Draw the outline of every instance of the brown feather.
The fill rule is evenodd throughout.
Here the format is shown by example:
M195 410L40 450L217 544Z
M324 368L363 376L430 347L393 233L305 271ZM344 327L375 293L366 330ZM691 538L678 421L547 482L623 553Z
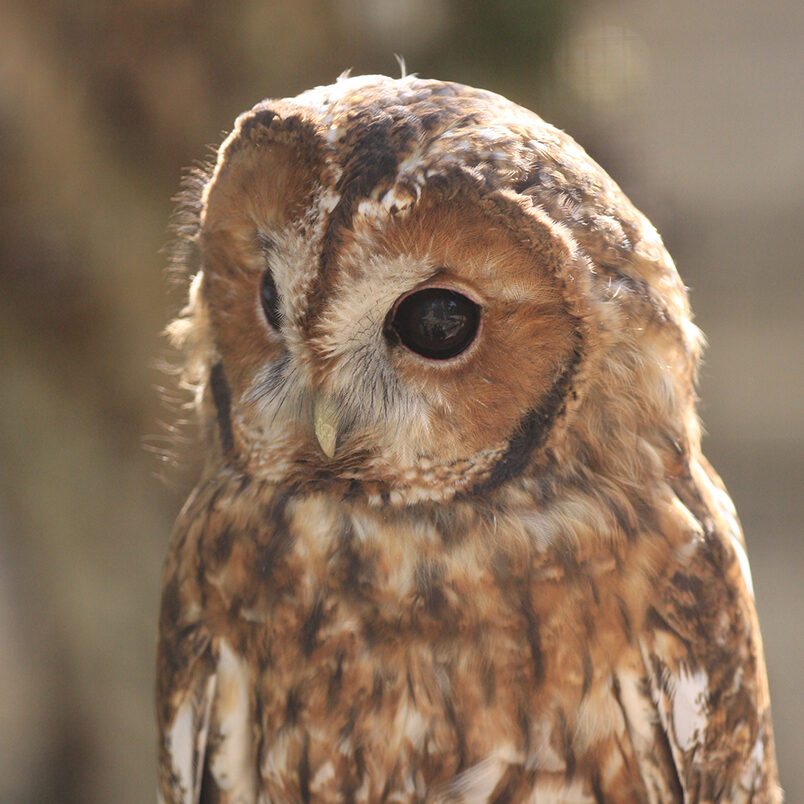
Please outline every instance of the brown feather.
M201 260L188 309L170 331L188 351L188 375L208 437L206 475L177 521L165 571L159 653L160 790L164 801L715 802L779 802L764 662L739 524L721 482L701 455L694 387L702 337L690 320L686 291L656 231L573 139L498 95L447 82L369 76L345 80L287 100L263 102L239 118L201 195L196 233ZM470 347L450 360L427 359L385 335L385 321L402 295L427 286L453 289L481 307L481 326ZM335 454L329 459L316 442L312 411L324 397L337 427ZM278 290L278 330L262 315L259 286L268 269Z

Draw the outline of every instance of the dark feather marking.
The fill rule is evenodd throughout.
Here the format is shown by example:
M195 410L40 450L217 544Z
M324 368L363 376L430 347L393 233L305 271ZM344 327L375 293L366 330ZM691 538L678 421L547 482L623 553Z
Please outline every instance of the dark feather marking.
M234 534L231 525L227 524L223 529L215 540L213 551L213 556L215 560L219 565L226 562L230 558L234 540Z
M527 637L530 648L534 678L537 683L542 683L545 673L542 654L540 636L538 616L533 613L532 610L525 609L526 622L527 628Z
M401 154L401 145L413 138L415 130L410 118L405 120L406 111L402 109L396 110L382 109L378 106L372 106L357 114L363 118L362 125L357 125L357 119L353 121L353 140L348 144L349 152L344 161L343 172L336 186L344 205L344 213L352 213L355 202L368 196L377 185L395 175Z
M212 493L209 498L206 505L206 510L207 514L211 514L217 510L217 502L222 495L224 490L224 485L220 484Z
M243 606L243 596L236 593L229 598L229 609L228 607L229 616L233 618L239 617ZM243 652L247 644L248 646L248 632L241 630L239 634L239 642L241 654Z
M204 764L202 774L201 787L199 793L198 804L218 804L221 799L220 790L214 778L210 765L209 751L204 758Z
M531 718L528 710L525 705L520 703L517 707L517 722L521 732L523 741L522 749L526 756L529 754L531 743Z
M371 695L371 705L377 711L380 707L382 702L384 687L384 682L381 670L379 668L375 669L373 685Z
M591 643L594 639L597 629L597 624L593 615L593 609L590 608L586 608L583 613L582 617L584 628L585 639L587 643ZM593 580L590 584L593 590L593 596L596 604L599 604L599 598L597 594L595 594L596 586Z
M574 752L572 735L564 711L559 708L558 713L559 727L561 731L562 743L565 759L565 777L568 782L573 778L576 768L576 758Z
M303 705L302 698L302 688L298 685L291 688L288 692L286 700L285 713L285 725L292 726L297 723Z
M680 571L676 571L673 575L671 580L673 584L680 592L690 594L694 597L696 601L700 601L704 595L704 588L702 579L692 574L686 574Z
M583 650L583 681L581 694L582 698L586 696L590 688L593 677L593 668L591 656L588 650Z
M454 733L456 741L456 750L458 762L456 768L456 774L465 767L467 755L467 750L466 735L463 723L455 709L452 697L447 693L443 698L445 713Z
M521 765L512 766L508 767L502 776L488 800L489 804L506 804L515 801L514 797L520 785L524 772L524 767Z
M609 508L613 514L619 526L625 535L628 543L635 543L637 536L637 528L631 522L625 510L616 502L610 498L607 500ZM646 520L640 520L644 525Z
M322 243L319 272L321 279L310 300L303 324L305 330L310 332L328 294L341 231L349 227L360 199L368 197L379 185L389 184L397 172L399 162L404 156L409 143L414 142L419 129L414 120L404 107L381 108L375 104L356 112L351 120L350 134L340 143L346 154L342 162L342 173L335 187L341 198L330 216Z
M605 804L605 798L603 792L601 778L599 769L594 769L590 776L590 781L593 794L596 804Z
M358 780L362 780L365 775L366 770L366 766L364 752L362 745L355 746L354 755L355 767L357 772Z
M486 660L481 669L481 685L483 690L484 702L488 706L494 703L496 696L496 672L495 667L492 661Z
M173 633L178 626L182 610L179 580L174 573L166 584L165 584L162 595L160 617L160 629L163 633L168 632Z
M157 675L158 690L157 699L159 703L160 720L165 723L172 717L171 694L176 684L176 680L186 666L188 639L192 639L192 634L198 627L194 625L188 628L181 629L180 619L182 614L182 604L178 579L174 574L163 588L160 613L158 656L159 669Z
M356 725L360 707L356 702L350 708L347 715L347 719L340 731L339 735L340 741L346 741L352 734Z
M517 194L532 195L535 188L541 186L543 179L542 173L545 168L541 165L537 165L527 171L514 183L512 188Z
M437 506L432 511L430 515L431 521L439 536L445 548L450 548L455 547L463 541L469 532L469 529L456 514L454 507Z
M357 499L363 491L360 482L356 479L351 479L344 494L344 501L351 501Z
M544 680L545 672L541 646L540 623L538 614L534 611L530 595L531 587L531 581L529 577L522 578L514 573L510 557L503 550L496 550L492 557L490 566L495 584L506 598L510 599L512 604L517 606L524 620L526 637L529 644L534 681L538 684Z
M447 603L443 588L445 566L440 562L434 562L430 560L422 559L417 564L414 571L415 580L417 591L416 600L422 602L426 612L434 617L438 617L443 611Z
M627 641L631 646L633 644L634 637L630 614L624 600L618 596L617 599L618 608L621 618L623 627L623 631Z
M342 688L343 678L343 666L345 658L345 653L341 649L336 656L336 666L335 670L330 678L328 685L327 700L329 708L332 709L336 703Z
M615 735L614 737L616 745L624 766L627 770L629 775L633 775L633 766L631 754L625 750L619 735ZM615 696L617 703L622 707L620 701L620 692L619 683L617 680L617 693ZM627 719L625 719L626 728L629 725Z
M267 108L256 110L244 120L240 123L239 136L249 140L254 134L258 128L269 128L274 120L278 117L277 113L272 110Z
M398 772L398 764L394 766L392 771L388 776L381 792L380 799L380 804L383 804L387 799L390 793L393 784L395 783Z
M167 723L173 718L173 692L189 666L193 663L197 663L199 673L203 672L201 668L206 664L210 673L217 659L209 648L210 638L208 632L199 624L195 623L176 630L168 631L160 630L160 639L158 647L159 670L157 676L158 689L157 694L159 716L162 723Z
M343 804L354 804L357 786L355 782L351 780L347 780L340 791L342 798Z
M333 570L333 574L342 590L355 597L362 598L368 597L376 578L376 561L373 555L369 554L365 551L361 551L356 543L354 530L351 521L344 519L342 526L334 540L334 548L329 557Z
M594 603L596 607L600 605L600 595L597 583L595 577L588 577L588 585L593 597ZM591 636L594 632L594 627L590 630L587 626L587 634ZM591 614L589 614L584 618L591 620Z
M319 593L316 597L312 607L302 627L301 640L302 648L305 656L310 657L317 645L317 639L318 633L325 620L324 597Z
M667 734L662 730L655 730L658 739L653 750L656 762L662 762L666 767L676 769L669 744ZM612 694L622 714L626 730L633 747L634 743L633 731L631 723L622 701L620 681L617 676L613 674L611 686ZM673 789L675 794L673 800L680 801L684 800L681 783L676 772L672 774L672 778L667 780L669 784ZM632 767L628 753L624 749L618 737L616 739L617 746L626 767L630 771ZM643 694L647 699L651 697L650 690L646 689ZM645 686L647 686L647 679L643 679Z
M198 603L204 611L207 604L207 585L206 580L207 564L204 558L203 554L197 556L196 571L196 582L199 593L199 598ZM204 533L205 541L209 542L209 537Z
M290 531L286 507L295 492L292 490L277 492L271 500L265 507L263 517L270 529L267 539L264 541L260 538L255 539L255 559L256 567L264 577L271 577L277 565L289 552L293 544L294 538Z
M495 489L524 471L536 450L543 446L547 439L554 423L564 411L566 397L581 359L580 344L574 351L570 361L559 378L537 407L525 413L511 438L505 451L492 467L488 476L470 489L466 494L471 495L484 494ZM575 336L580 340L580 332Z
M399 634L394 630L390 630L387 622L382 619L382 615L377 605L369 605L364 612L361 622L361 628L360 633L367 647L372 648L381 642L391 640L396 640Z
M646 616L646 631L650 633L659 630L663 630L670 633L684 645L687 656L687 661L690 666L695 665L694 653L690 642L687 635L682 633L678 630L652 605L647 611ZM699 612L695 617L699 619Z
M538 685L544 680L545 672L541 645L540 622L538 615L534 612L528 591L527 585L520 593L521 609L525 619L527 640L530 648L532 667L535 681Z
M310 784L311 774L309 758L310 738L309 733L305 731L301 754L299 761L298 770L299 785L300 793L303 804L309 804L311 799L310 794Z
M274 573L283 558L287 555L291 548L293 539L289 531L283 527L278 527L271 532L266 542L255 545L255 568L265 579L269 579Z
M223 454L230 454L234 447L234 439L231 418L231 392L223 370L223 365L219 362L212 367L209 380L214 404L216 409L218 426Z
M407 686L411 701L414 706L416 706L416 695L412 677L409 670L406 675Z

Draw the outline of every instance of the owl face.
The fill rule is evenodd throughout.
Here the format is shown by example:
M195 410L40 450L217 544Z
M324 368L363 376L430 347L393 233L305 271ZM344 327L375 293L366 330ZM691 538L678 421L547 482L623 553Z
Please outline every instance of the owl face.
M212 357L206 367L207 408L222 447L273 480L343 484L384 500L445 499L459 492L496 486L547 449L577 416L589 377L600 373L584 358L591 340L632 344L627 305L615 299L651 292L641 276L622 220L606 213L607 192L622 206L621 193L572 141L530 113L491 93L473 90L450 94L448 83L404 80L362 77L303 94L296 99L264 103L239 118L203 191L198 237L202 261L189 314L195 336ZM612 264L630 263L637 278L629 287L618 272L616 282L590 259L587 240L591 231L608 242L591 243ZM647 262L669 260L662 247L639 231ZM588 171L581 182L571 169Z

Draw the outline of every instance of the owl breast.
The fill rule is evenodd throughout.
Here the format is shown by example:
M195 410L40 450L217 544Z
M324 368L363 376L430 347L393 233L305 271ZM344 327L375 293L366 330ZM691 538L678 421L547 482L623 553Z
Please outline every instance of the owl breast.
M220 691L211 745L226 745L226 720L247 721L261 737L251 750L270 801L398 800L494 800L495 793L568 795L572 801L594 801L594 790L578 769L593 767L592 778L638 791L642 781L630 778L624 758L634 753L616 697L618 664L626 679L632 654L622 622L634 629L639 615L622 596L621 572L612 561L571 565L549 550L536 554L523 542L520 518L457 503L451 510L424 506L393 517L368 507L340 504L326 494L301 497L255 485L245 488L233 484L226 490L207 490L187 514L199 516L183 548L187 566L175 567L187 610L204 611L204 628L226 636L217 643ZM224 760L211 764L225 778ZM234 498L242 515L233 520ZM601 762L611 778L601 777Z

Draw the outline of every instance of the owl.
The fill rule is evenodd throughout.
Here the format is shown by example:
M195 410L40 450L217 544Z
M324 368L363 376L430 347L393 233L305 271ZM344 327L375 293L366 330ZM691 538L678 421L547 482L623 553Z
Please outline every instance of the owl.
M240 116L208 174L200 175L187 203L186 238L195 256L187 306L168 331L186 355L185 381L193 389L206 451L202 478L178 517L164 571L158 652L159 789L161 802L563 802L567 803L780 802L763 653L741 527L723 484L701 452L694 388L702 336L691 320L685 288L655 229L572 138L499 95L450 82L364 75L258 106Z

